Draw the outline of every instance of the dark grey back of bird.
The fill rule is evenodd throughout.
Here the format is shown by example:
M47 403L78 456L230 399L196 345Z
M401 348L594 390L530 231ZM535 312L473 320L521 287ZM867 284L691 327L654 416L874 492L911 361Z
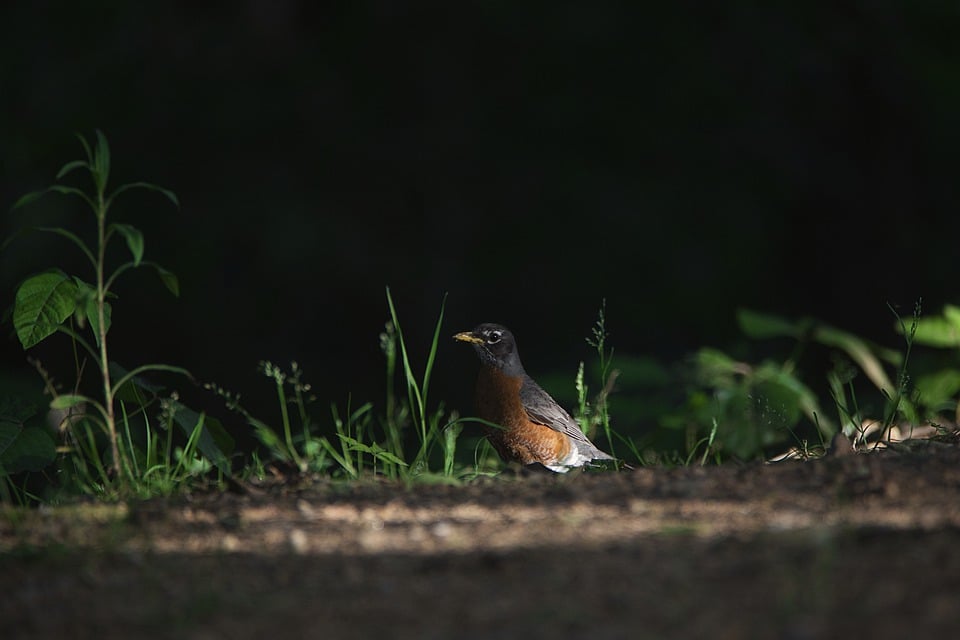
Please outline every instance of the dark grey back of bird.
M530 377L524 373L520 394L521 401L531 420L569 436L583 456L592 459L615 459L597 448L582 431L576 421L544 390Z

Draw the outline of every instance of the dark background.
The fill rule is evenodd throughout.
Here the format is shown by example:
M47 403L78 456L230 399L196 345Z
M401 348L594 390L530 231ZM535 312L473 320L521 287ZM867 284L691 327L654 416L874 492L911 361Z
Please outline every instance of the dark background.
M513 327L530 373L562 372L571 381L601 300L606 299L611 341L620 354L644 354L668 363L701 346L736 344L735 309L744 306L793 316L812 315L886 344L898 344L887 302L908 313L921 295L929 312L956 300L958 141L960 134L960 10L955 2L727 3L723 5L489 2L438 4L358 1L343 4L254 0L232 3L7 2L0 12L0 200L2 237L33 223L91 230L93 217L71 200L53 195L28 208L5 212L22 193L48 185L62 164L82 156L73 132L105 131L113 150L112 183L145 179L175 190L183 205L178 211L153 193L120 200L112 215L145 231L148 256L179 274L183 295L175 300L146 269L122 280L115 303L112 356L126 365L159 361L185 366L198 377L244 394L255 412L270 413L270 385L255 372L258 360L300 361L323 403L381 399L384 373L377 338L388 315L383 288L390 284L415 361L422 363L444 292L449 294L432 398L467 409L475 364L471 353L446 337L485 320ZM7 307L19 280L51 265L73 272L84 267L71 245L59 238L33 235L0 253L0 302ZM0 342L0 380L9 390L40 387L7 323ZM36 351L62 383L73 375L63 337Z

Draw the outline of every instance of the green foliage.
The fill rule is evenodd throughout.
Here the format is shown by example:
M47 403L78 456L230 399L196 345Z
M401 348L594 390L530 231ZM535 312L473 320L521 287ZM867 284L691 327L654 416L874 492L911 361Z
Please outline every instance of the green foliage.
M17 289L13 317L14 327L18 338L25 349L32 347L57 331L63 323L77 312L79 297L79 287L73 279L58 269L30 277ZM85 315L87 310L85 304L79 311Z
M613 434L611 427L609 407L609 397L613 390L619 371L612 368L614 350L607 347L608 333L606 327L606 299L601 302L597 319L591 330L592 335L586 339L587 344L594 348L597 354L601 387L594 400L591 412L589 404L585 400L587 389L583 382L583 364L581 363L577 381L578 394L580 401L581 414L585 419L582 425L586 433L590 434L598 427L602 428L608 444L610 454L616 456Z
M913 338L917 344L932 347L953 349L960 348L960 307L947 304L940 315L918 318ZM905 333L905 327L898 321L894 327L901 333Z
M736 318L744 335L754 340L787 340L793 348L786 357L749 361L709 347L698 350L690 362L689 375L683 383L653 360L620 356L614 369L603 301L587 341L597 355L592 363L579 365L575 380L578 423L592 437L605 436L607 451L625 450L642 464L652 459L687 464L759 457L794 438L808 452L807 434L820 446L839 429L862 442L871 419L882 440L898 422L917 423L921 416L958 409L960 369L951 366L924 373L913 382L906 372L914 345L957 351L960 346L960 307L947 305L940 315L921 318L919 303L909 325L896 315L896 327L905 340L902 350L888 349L811 318L794 319L742 309ZM114 284L127 271L149 266L175 296L180 291L176 275L146 259L145 235L133 225L107 219L119 194L139 189L157 192L179 207L175 194L146 182L133 182L108 191L112 157L105 137L98 131L93 145L79 136L86 158L67 163L57 174L57 184L22 197L14 206L23 207L49 192L79 199L93 212L96 240L88 245L76 232L58 227L34 227L69 241L87 260L90 272L73 276L53 267L25 278L16 291L11 319L16 337L26 351L59 333L69 337L76 366L76 381L63 393L40 365L56 427L47 426L37 411L0 406L0 500L24 502L39 499L30 483L35 473L53 487L111 498L162 495L230 475L235 443L219 420L185 406L178 397L144 378L145 374L163 372L189 375L185 369L167 364L146 364L127 371L108 358L108 337L113 327ZM277 413L270 422L256 418L241 406L239 396L209 384L251 427L262 448L250 455L254 473L263 473L268 465L298 474L319 473L351 479L374 475L407 481L436 479L451 481L481 473L491 448L483 440L475 452L473 469L456 462L458 440L465 423L479 420L460 417L431 402L429 393L445 311L445 297L421 366L415 365L389 288L385 289L389 319L379 337L385 365L385 404L331 405L329 418L322 421L312 413L316 398L296 361L287 370L265 360L259 366L276 393ZM665 393L680 388L683 398L679 408L660 397L634 403L618 394L617 405L624 414L659 421L658 438L634 439L614 430L610 398L621 379ZM827 350L836 364L826 375L826 387L837 417L826 415L814 390L802 379L801 358L811 349ZM86 191L59 182L78 171L86 173L93 187ZM82 379L88 361L94 364L99 392L89 393ZM865 383L881 399L880 408L859 403ZM588 381L598 381L592 395Z
M266 462L288 465L299 473L319 472L356 479L366 473L407 480L437 476L449 479L458 474L454 461L456 442L461 426L454 414L446 427L440 427L445 413L442 406L430 410L428 402L428 391L443 318L443 304L435 327L422 375L415 374L390 291L386 289L390 317L380 338L380 345L385 357L386 373L385 413L376 417L373 403L366 403L354 410L348 400L343 418L336 404L331 405L332 432L322 433L321 426L309 413L316 398L311 394L311 386L302 380L302 369L294 362L288 372L269 362L261 362L260 369L275 385L279 414L279 425L269 423L254 416L241 405L239 396L212 384L206 386L226 401L227 407L243 416L266 452ZM398 401L395 391L398 361L402 368L402 385L406 392L405 401ZM442 470L436 473L431 466L432 455L437 446L442 452ZM415 436L413 454L408 453L409 435ZM257 459L261 468L265 461L258 455Z
M904 336L907 341L922 346L927 346L952 352L951 359L956 363L956 357L960 352L960 306L947 304L939 315L916 317L909 330L899 319L895 324L895 329ZM960 404L957 399L960 394L960 371L955 363L953 366L941 368L918 376L915 381L916 395L931 414L937 415L946 410L952 413L950 419L956 423L960 423Z
M41 369L53 398L50 409L69 416L63 429L70 444L66 449L72 476L83 489L111 496L150 493L149 479L160 475L155 464L161 455L169 463L164 471L166 481L182 479L184 470L199 468L188 461L204 455L223 472L229 471L224 451L212 434L215 430L209 420L182 407L170 414L172 420L186 430L187 444L176 463L171 460L173 440L168 437L166 450L158 449L156 434L147 424L141 432L132 427L122 395L134 388L139 403L149 386L138 380L143 373L161 371L189 375L185 369L165 364L141 365L128 372L119 370L109 358L107 338L112 325L112 289L118 278L128 270L146 266L154 269L167 289L176 295L179 289L177 278L165 268L144 260L145 244L143 233L131 224L108 222L108 215L119 194L136 189L158 192L178 207L177 197L170 191L146 182L127 183L108 192L111 158L107 139L98 129L93 147L83 136L78 136L86 158L66 163L56 175L58 181L77 171L86 172L93 186L90 191L58 183L43 190L27 194L14 203L14 208L25 206L49 192L77 198L91 210L96 231L95 242L90 246L77 234L65 228L36 226L33 230L57 235L69 241L85 256L90 266L89 279L51 269L26 278L16 290L12 319L16 335L26 351L55 334L64 333L72 340L77 366L75 390L80 388L86 357L96 363L100 397L79 393L57 394L51 381ZM13 442L13 452L22 451L31 442L31 451L38 450L44 440L33 431L22 431ZM108 251L114 238L121 238L128 256L118 262L108 259ZM49 447L45 454L32 458L50 464ZM143 415L146 404L136 405L134 415ZM124 415L119 429L116 411L119 406ZM105 458L101 447L104 435L109 453ZM135 431L145 438L142 442L134 438Z
M280 430L253 415L240 404L241 397L217 385L208 383L204 386L223 399L228 409L241 415L254 430L254 434L269 453L268 461L279 461L292 466L301 472L325 470L329 465L328 452L321 439L313 435L313 425L309 413L309 406L315 401L310 384L303 381L303 372L297 362L291 363L290 371L285 371L280 367L268 361L262 361L259 365L260 372L274 383L280 410L281 425ZM295 410L291 418L291 404Z
M736 360L717 350L705 348L696 353L693 362L694 380L689 392L684 413L667 419L664 425L685 431L686 450L690 453L705 442L717 452L743 459L754 458L766 448L783 443L802 419L806 418L826 432L831 427L817 418L820 412L815 394L798 379L790 365L767 362L754 365Z
M53 462L56 456L55 442L48 428L36 419L36 412L34 408L25 406L11 399L0 397L0 501L23 503L28 502L29 496L27 490L20 486L20 480L24 479L28 473L42 471Z
M6 417L0 417L0 474L13 474L24 471L40 471L55 460L56 453L54 440L46 429L39 427L28 427L22 423Z
M794 342L793 353L781 362L769 360L756 364L736 359L719 350L705 348L698 351L692 362L692 378L683 410L669 414L661 421L665 427L685 433L686 451L691 452L706 441L719 454L745 459L760 456L794 437L803 451L823 450L824 444L838 429L860 441L865 437L865 425L873 425L881 440L898 421L916 425L920 416L915 394L911 394L907 369L914 341L918 341L923 325L918 304L909 327L897 316L898 328L905 338L904 351L897 351L872 344L850 333L810 318L791 320L775 315L743 310L738 313L739 325L746 336L760 340L786 337ZM834 354L835 368L826 374L827 387L839 421L838 426L822 411L816 393L800 379L799 361L809 347L823 348ZM922 378L923 389L938 402L960 391L960 375L950 369ZM858 402L857 378L864 377L882 400L879 409L868 415ZM811 447L799 433L812 433L818 445Z
M388 328L392 326L396 333L396 339L387 341L398 346L403 367L403 383L407 393L407 404L405 414L410 416L418 439L418 448L411 465L413 473L428 472L428 459L440 433L440 422L444 413L442 404L432 412L428 409L428 391L444 315L446 296L442 302L422 375L418 377L414 372L389 288L386 288L386 295L391 318ZM394 418L386 417L387 441L402 442L399 431L391 434L389 430L401 430L403 425ZM402 449L394 452L402 458ZM446 447L446 439L440 440ZM388 355L388 360L396 357Z
M580 362L575 379L575 387L577 395L577 409L575 418L585 434L591 437L599 431L605 436L607 452L616 458L617 441L626 446L637 461L642 458L635 442L612 428L609 399L614 390L621 372L619 368L613 368L614 349L607 344L608 334L606 326L606 300L603 299L595 323L591 330L591 335L586 338L587 344L593 348L596 354L596 371L599 382L600 389L590 401L589 388L586 379L584 362ZM628 359L627 366L635 365L636 361Z

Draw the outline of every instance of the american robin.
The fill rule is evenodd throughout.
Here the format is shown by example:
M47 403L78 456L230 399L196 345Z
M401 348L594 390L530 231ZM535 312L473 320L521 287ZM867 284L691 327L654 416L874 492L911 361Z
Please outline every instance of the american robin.
M476 401L479 417L503 428L487 427L487 438L505 461L515 461L525 465L538 463L555 472L565 472L574 467L580 467L594 460L611 460L615 458L598 449L584 434L571 416L545 391L527 375L521 363L514 336L506 327L486 322L469 331L458 333L454 336L456 340L472 344L481 362L481 366L476 385Z

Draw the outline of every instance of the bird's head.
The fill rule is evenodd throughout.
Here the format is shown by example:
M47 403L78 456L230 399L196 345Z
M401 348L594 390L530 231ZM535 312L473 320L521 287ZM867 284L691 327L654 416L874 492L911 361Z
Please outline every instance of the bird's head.
M497 324L485 323L476 327L472 330L458 333L453 336L458 341L469 343L473 346L483 366L493 367L509 375L518 376L523 374L523 368L520 361L514 336L507 328Z

